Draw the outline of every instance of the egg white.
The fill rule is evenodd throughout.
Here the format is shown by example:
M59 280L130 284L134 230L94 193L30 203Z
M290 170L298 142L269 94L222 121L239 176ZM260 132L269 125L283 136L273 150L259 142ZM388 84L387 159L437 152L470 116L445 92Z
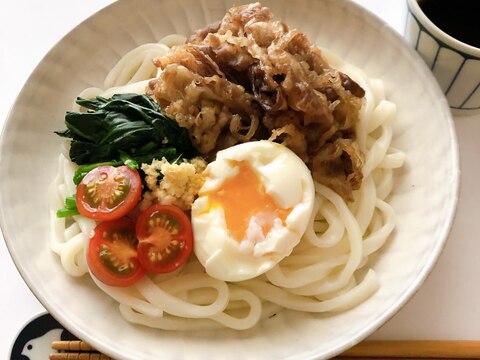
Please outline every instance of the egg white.
M224 281L240 281L253 278L269 270L290 253L299 242L306 228L312 213L315 195L313 180L310 171L302 160L292 151L282 145L267 141L256 141L237 145L218 152L216 160L209 164L205 171L206 179L197 199L192 206L192 222L194 234L194 252L210 276ZM239 169L234 162L247 161L264 186L265 192L273 198L279 208L292 208L283 225L279 218L266 236L260 230L255 218L251 219L244 240L237 242L229 233L222 207L209 207L208 193L220 189L224 181L236 175Z

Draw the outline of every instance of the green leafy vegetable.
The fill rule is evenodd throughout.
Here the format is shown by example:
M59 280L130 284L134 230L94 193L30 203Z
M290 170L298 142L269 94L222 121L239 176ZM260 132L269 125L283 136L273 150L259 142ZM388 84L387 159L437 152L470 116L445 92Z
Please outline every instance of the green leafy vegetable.
M77 98L77 104L87 108L88 112L67 112L65 118L66 130L54 132L60 136L72 139L69 153L71 160L79 165L113 162L125 163L121 157L128 157L130 164L150 163L154 158L159 159L163 157L170 161L180 156L188 158L195 156L195 151L189 138L187 130L179 126L176 121L163 114L158 104L148 96L136 94L116 94L109 99L98 97L92 100Z
M76 199L75 194L71 196L66 198L65 201L64 208L60 209L56 212L57 217L69 217L75 215L79 215L79 213L76 204Z

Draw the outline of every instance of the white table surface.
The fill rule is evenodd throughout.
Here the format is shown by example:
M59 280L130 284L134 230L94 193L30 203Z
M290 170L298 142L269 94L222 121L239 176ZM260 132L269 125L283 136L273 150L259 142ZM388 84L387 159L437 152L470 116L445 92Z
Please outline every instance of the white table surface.
M480 115L464 117L455 117L461 160L461 189L456 218L445 249L433 271L419 291L388 323L371 336L375 339L480 339L480 239L479 235L480 205L480 141ZM3 3L0 12L0 123L2 127L16 96L35 66L58 40L91 14L113 2L113 0L51 0L47 1L29 0L16 0ZM0 274L3 284L0 299L0 353L8 357L12 342L25 323L33 316L44 310L21 278L10 257L2 236L0 234ZM382 18L401 34L404 30L406 7L405 0L354 0Z

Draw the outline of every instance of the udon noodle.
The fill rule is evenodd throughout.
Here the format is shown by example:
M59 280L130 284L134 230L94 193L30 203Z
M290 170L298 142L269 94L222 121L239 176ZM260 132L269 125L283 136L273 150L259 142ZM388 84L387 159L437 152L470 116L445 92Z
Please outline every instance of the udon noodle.
M293 252L267 273L251 280L233 283L218 280L207 275L195 256L181 269L173 274L150 276L127 288L110 287L91 277L101 289L119 303L119 309L124 318L130 322L167 330L189 330L225 327L241 330L251 328L261 320L283 309L320 313L342 311L353 307L370 297L380 286L379 280L368 264L368 257L381 249L395 227L395 215L391 206L385 201L393 187L393 170L403 165L405 155L391 146L392 134L391 124L396 112L395 104L386 100L382 80L368 79L361 70L340 60L328 52L324 52L332 65L358 82L366 90L366 99L357 128L357 140L366 160L363 170L364 180L360 189L354 192L354 202L347 202L335 192L319 183L315 183L316 195L315 208L308 230ZM51 215L51 249L59 255L63 269L72 276L82 276L89 272L84 253L96 222L78 215L72 219L56 218L55 211L63 206L65 198L77 191L72 179L76 165L68 159L68 146L66 142L59 157L59 170L49 192ZM165 54L174 45L186 40L180 35L170 35L158 43L141 45L124 56L106 77L103 89L87 88L78 95L88 99L99 95L108 97L116 93L129 92L144 93L146 84L157 75L151 59Z

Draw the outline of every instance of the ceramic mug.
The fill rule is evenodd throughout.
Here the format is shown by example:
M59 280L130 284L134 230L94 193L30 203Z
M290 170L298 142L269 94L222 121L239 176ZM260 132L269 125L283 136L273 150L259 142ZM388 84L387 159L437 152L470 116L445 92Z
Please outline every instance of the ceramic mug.
M480 113L480 49L457 40L440 29L426 16L416 0L407 0L408 9L405 36L406 40L414 47L430 68L446 97L454 115L472 115Z

